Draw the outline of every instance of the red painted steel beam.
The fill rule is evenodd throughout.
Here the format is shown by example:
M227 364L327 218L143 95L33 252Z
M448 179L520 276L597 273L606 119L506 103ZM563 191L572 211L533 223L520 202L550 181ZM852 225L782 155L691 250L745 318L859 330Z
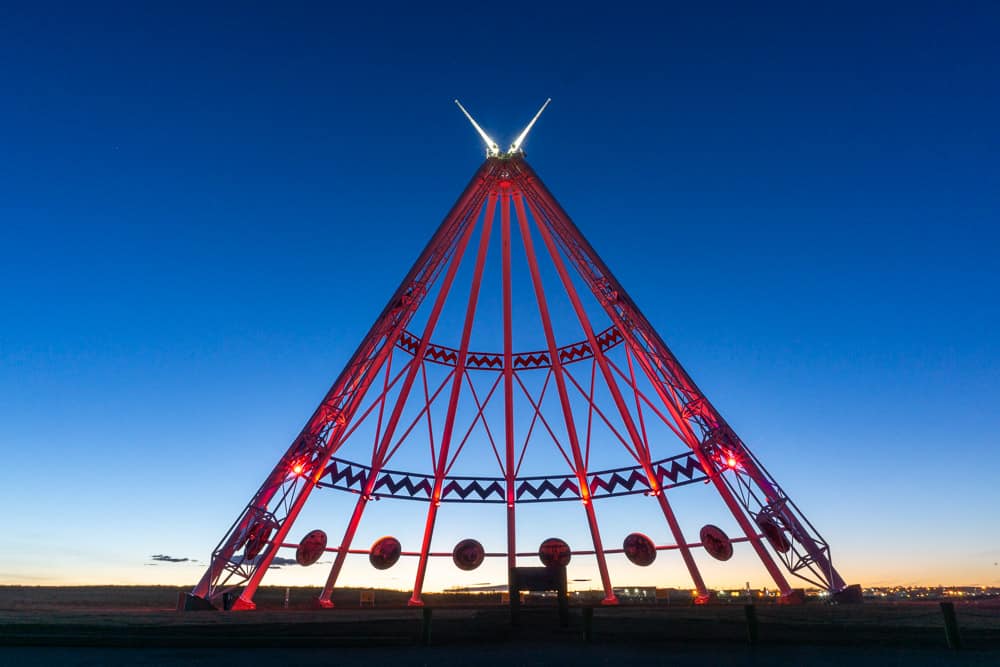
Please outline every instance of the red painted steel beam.
M421 597L429 550L441 497L441 492L448 464L448 457L464 376L469 343L473 326L487 253L489 247L496 204L496 194L491 191L487 201L482 231L468 301L459 350L440 447L434 469L435 478L426 520L424 533L412 596L408 602L409 606L423 606Z
M666 391L655 370L656 359L636 339L637 334L657 336L644 318L639 322L628 320L615 307L624 300L630 305L628 313L641 317L636 308L573 223L527 164L518 160L516 167L521 175L520 181L525 191L544 214L538 225L549 224L551 230L569 250L567 254L588 283L602 307L626 338L628 344L676 423L685 433L685 440L696 456L744 533L750 540L760 560L784 595L791 595L791 587L751 525L745 511L722 476L722 472L703 452L700 440L683 414L683 407ZM597 290L587 266L597 267L604 279L611 282L618 298L613 301Z
M513 199L541 319L551 359L553 374L555 379L568 437L574 460L574 470L579 482L581 496L595 549L598 566L605 594L602 604L613 605L619 603L613 590L609 575L600 532L590 494L586 467L580 447L575 422L570 404L561 362L558 355L556 342L529 226L520 191L512 194Z
M651 465L651 456L644 440L640 435L602 350L597 342L592 325L562 258L549 230L530 200L526 200L528 204L544 242L577 317L616 407L625 425L649 484L651 493L657 500L675 540L679 547L682 557L699 597L703 602L708 600L709 594L694 558L687 546L682 530Z
M505 436L505 465L504 472L505 482L508 574L516 565L516 490L515 485L517 470L514 434L514 403L513 352L511 239L509 197L505 194L500 198L501 212L501 242L503 325L503 346L504 410Z
M487 160L478 170L421 253L345 367L303 429L215 549L205 574L192 591L193 595L214 602L221 598L220 579L228 569L227 584L242 565L234 566L234 555L252 522L267 511L272 499L279 490L287 487L287 465L304 454L313 456L313 469L319 473L341 443L340 436L356 411L361 400L424 297L423 287L431 283L467 221L468 212L475 209L477 200L481 201L482 185L496 167ZM232 587L254 580L249 592L245 589L239 601L243 607L252 608L253 591L273 558L275 549L268 547L260 560L250 565L251 575L239 574ZM296 492L302 502L293 501L292 511L279 518L279 534L287 533L300 507L318 481L318 476L309 476Z
M542 183L526 164L522 162L523 172L532 174L533 189L542 194L540 198L547 203L554 225L563 229L570 241L565 243L571 257L578 259L583 255L584 266L577 266L587 279L587 262L599 272L615 294L615 300L623 318L632 323L633 333L642 339L644 354L655 364L655 370L662 374L651 379L658 388L665 382L674 396L673 401L679 405L678 394L685 400L681 413L686 420L702 420L703 428L721 433L730 440L729 447L740 454L745 474L763 493L769 504L788 527L792 537L802 545L815 567L808 565L809 569L821 577L827 589L835 592L847 586L829 560L826 544L752 452L739 438L717 410L701 392L642 313L613 276L606 266ZM591 286L607 311L615 307L605 302L593 284ZM685 406L696 406L695 412L686 413ZM789 560L786 564L797 574L798 565L794 570ZM732 487L728 479L722 478L727 486ZM750 513L750 507L744 503L744 508ZM579 250L575 255L572 251L574 246Z
M447 299L466 248L475 226L474 222L477 215L473 215L473 220L464 230L457 249L452 258L425 327L418 351L405 379L395 402L380 443L373 455L371 471L364 488L358 499L341 543L341 549L335 559L326 583L318 599L318 603L324 607L332 607L331 594L343 565L346 554L355 535L365 508L370 499L380 470L385 461L385 455L389 447L415 380L430 341L444 305ZM479 188L488 188L490 182L482 181Z

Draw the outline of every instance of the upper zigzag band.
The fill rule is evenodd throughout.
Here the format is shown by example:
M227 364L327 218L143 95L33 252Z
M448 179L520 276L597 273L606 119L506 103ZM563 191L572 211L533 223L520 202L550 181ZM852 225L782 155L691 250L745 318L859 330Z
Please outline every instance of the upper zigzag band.
M515 499L519 502L536 502L581 499L577 477L563 474L546 477L533 477L516 480ZM505 502L505 479L496 477L483 478L446 478L442 487L441 502ZM588 484L592 498L647 492L650 486L641 466L588 473ZM372 488L379 496L430 501L433 488L434 476L396 471L382 471ZM666 489L706 478L697 459L691 454L682 454L652 463L660 488ZM362 491L371 473L371 467L339 459L331 459L318 485L357 492Z

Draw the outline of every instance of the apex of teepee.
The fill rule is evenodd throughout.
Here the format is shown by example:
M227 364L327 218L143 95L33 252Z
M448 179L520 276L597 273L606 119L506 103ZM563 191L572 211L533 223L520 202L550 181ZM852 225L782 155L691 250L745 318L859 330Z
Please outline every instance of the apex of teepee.
M532 128L542 113L551 101L548 97L528 124L512 143L507 151L502 154L498 144L482 128L462 105L458 99L453 100L473 126L486 145L486 158L508 158L523 154L522 146Z

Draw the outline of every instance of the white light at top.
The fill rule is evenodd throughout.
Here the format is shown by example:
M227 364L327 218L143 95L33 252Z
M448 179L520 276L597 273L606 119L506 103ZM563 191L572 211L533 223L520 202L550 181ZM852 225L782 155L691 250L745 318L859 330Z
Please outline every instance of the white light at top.
M498 157L500 154L500 150L498 145L479 125L456 98L455 102L479 134L485 143L487 148L487 157Z
M511 145L508 154L514 154L520 151L522 145L528 134L539 117L551 101L549 97L543 104L539 110L521 133Z

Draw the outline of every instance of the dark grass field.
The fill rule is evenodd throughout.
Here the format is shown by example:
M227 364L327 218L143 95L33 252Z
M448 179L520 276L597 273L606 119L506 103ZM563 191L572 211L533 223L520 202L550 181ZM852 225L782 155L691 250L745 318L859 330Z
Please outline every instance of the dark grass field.
M937 603L872 603L855 606L832 606L816 602L798 606L758 605L759 639L750 645L744 608L740 604L633 606L594 609L591 641L584 642L583 608L571 607L569 628L560 628L555 607L530 601L523 609L519 627L511 627L509 613L496 596L426 596L431 613L429 646L422 645L422 611L405 607L406 593L377 592L375 609L359 609L359 591L341 590L334 610L311 610L312 589L291 589L290 609L282 609L285 588L262 588L256 598L260 609L250 612L176 612L177 587L0 587L0 664L254 664L267 662L283 664L557 664L623 664L633 661L652 664L844 664L939 664L1000 665L1000 600L955 604L964 648L956 652L947 648L941 611Z

